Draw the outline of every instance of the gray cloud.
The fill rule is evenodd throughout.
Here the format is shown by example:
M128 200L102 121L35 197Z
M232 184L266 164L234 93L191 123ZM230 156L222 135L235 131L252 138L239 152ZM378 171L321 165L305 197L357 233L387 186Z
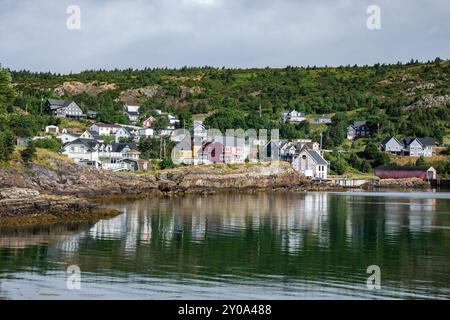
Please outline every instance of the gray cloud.
M70 1L48 0L0 0L0 62L9 68L59 72L81 71L85 69L112 68L172 67L209 65L235 67L254 67L300 65L322 65L369 64L380 62L406 61L412 58L426 60L439 56L443 58L450 58L450 2L438 0L367 0L210 0L133 0L129 1L77 0ZM371 31L366 28L366 9L371 3L381 6L382 30ZM81 30L70 30L66 29L67 5L78 4L81 9Z

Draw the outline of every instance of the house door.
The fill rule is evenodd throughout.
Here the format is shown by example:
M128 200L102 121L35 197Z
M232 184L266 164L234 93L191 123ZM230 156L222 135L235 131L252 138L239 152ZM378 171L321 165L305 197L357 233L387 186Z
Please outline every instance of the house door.
M434 172L430 170L431 171L427 171L427 180L433 180L434 178Z

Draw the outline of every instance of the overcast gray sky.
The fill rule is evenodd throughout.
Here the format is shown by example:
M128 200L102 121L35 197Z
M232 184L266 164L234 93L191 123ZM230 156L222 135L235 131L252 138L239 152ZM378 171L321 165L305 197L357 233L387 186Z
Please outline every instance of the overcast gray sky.
M74 72L89 69L198 66L255 67L279 67L286 66L366 64L406 61L411 59L428 60L437 57L450 58L450 0L442 0L211 0L38 0L0 0L0 64L13 69L27 69L35 71ZM367 17L366 8L372 4L378 5L381 10L381 30L369 30L366 25ZM81 11L81 30L69 30L65 24L70 15L66 12L68 5L78 5Z

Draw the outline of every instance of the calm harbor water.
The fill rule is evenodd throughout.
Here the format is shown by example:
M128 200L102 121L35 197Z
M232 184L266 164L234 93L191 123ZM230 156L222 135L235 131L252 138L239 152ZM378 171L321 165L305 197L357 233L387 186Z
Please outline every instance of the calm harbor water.
M36 227L18 230L6 229L0 230L0 299L248 299L362 299L385 298L420 299L425 298L450 299L450 193L387 193L379 192L313 193L287 193L231 194L144 200L104 204L122 211L122 215L95 223L64 224L48 227ZM367 290L367 267L371 265L378 265L381 270L381 290ZM66 270L69 265L78 265L81 271L81 290L69 290L66 285L68 277Z

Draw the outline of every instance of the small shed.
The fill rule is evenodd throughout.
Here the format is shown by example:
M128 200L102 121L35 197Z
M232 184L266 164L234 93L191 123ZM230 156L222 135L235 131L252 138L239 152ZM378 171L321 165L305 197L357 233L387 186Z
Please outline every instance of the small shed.
M432 180L436 179L437 173L436 175L436 171L433 167L415 166L380 166L375 169L375 175L382 179L394 179L415 178L419 178L425 180Z
M88 110L87 113L87 118L93 120L97 119L97 112L92 110Z
M45 132L47 133L51 133L58 134L59 132L59 127L54 125L50 125L45 127Z

